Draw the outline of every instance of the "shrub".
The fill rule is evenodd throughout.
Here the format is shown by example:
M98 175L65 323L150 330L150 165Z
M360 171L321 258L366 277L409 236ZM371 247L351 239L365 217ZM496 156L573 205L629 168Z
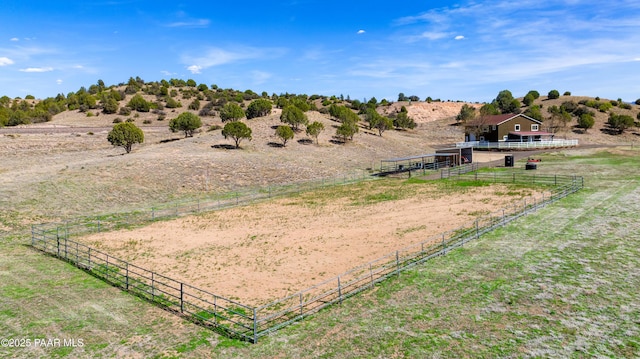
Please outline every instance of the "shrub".
M236 148L239 148L239 144L243 139L247 139L251 140L252 131L247 125L242 122L238 121L233 121L226 124L222 130L222 134L226 140L230 136L235 142Z
M275 135L282 141L283 145L283 147L286 147L286 143L291 139L294 137L294 133L293 129L289 126L286 126L282 125L277 127L275 131Z
M605 103L601 103L598 108L599 111L605 113L610 110L613 106L610 102L603 102Z
M588 129L592 128L593 127L595 123L595 119L594 118L591 114L585 113L578 118L578 127L584 129L586 133Z
M549 90L548 97L550 99L556 99L560 97L559 91L555 90L551 90L550 92Z
M627 129L635 125L635 123L632 117L627 115L618 115L611 113L607 122L607 123L611 128L615 130L620 134L624 132Z
M121 123L123 122L121 118L115 118L112 122L112 123L117 124L117 123Z
M263 98L259 98L251 102L247 109L246 114L247 119L251 119L253 118L265 116L271 113L272 107L272 103L268 100Z
M563 95L564 96L571 96L571 92L569 91L565 91Z
M184 131L185 137L189 137L193 136L194 131L202 126L201 118L192 113L188 112L183 112L175 118L170 121L169 126L172 132Z
M149 112L151 107L151 104L144 99L140 94L137 94L132 97L132 99L128 102L127 106L131 108L133 110L140 112Z
M145 119L143 122L143 124L150 124L153 122L149 119Z
M144 134L141 129L140 129L132 123L117 123L113 128L108 134L107 139L113 146L119 146L125 149L126 153L130 153L132 148L133 144L138 143L143 143L144 139Z

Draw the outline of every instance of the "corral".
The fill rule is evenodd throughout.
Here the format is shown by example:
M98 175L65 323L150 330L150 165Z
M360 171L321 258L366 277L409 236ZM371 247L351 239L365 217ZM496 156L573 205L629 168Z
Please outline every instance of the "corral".
M344 187L337 198L326 198L335 195L335 190L313 192L243 207L233 208L154 223L146 227L95 234L81 239L83 243L140 266L246 304L257 305L288 295L346 271L355 265L364 263L411 244L419 242L433 235L456 228L482 214L489 213L513 201L534 194L531 189L509 190L504 184L459 191L444 191L439 186L430 184L406 184L406 193L389 193L383 182L368 182Z

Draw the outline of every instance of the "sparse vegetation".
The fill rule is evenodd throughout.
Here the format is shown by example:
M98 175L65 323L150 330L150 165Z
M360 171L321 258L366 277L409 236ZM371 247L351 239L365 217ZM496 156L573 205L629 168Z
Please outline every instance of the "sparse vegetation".
M169 126L172 132L184 131L186 137L192 137L195 130L196 130L202 126L202 122L199 116L189 112L183 112L175 118L170 121Z
M242 122L238 121L227 122L222 131L222 134L226 140L229 137L233 139L235 143L235 148L240 148L239 144L242 140L246 139L251 140L252 136L252 131L247 125Z
M241 119L246 115L244 110L237 104L232 102L228 102L222 107L220 111L220 115L222 122L233 121L237 121Z
M550 90L548 94L548 99L556 99L560 97L560 94L558 90Z
M116 124L113 128L108 134L107 139L113 146L117 146L125 148L126 153L130 153L134 144L144 142L144 134L142 130L136 126L131 122L125 122Z
M286 147L286 143L294 137L294 132L290 126L284 126L282 125L277 127L275 131L275 135L282 141L283 147Z
M306 128L306 134L316 139L316 144L318 144L318 137L323 130L324 132L324 126L321 122L315 121L313 123L309 124Z

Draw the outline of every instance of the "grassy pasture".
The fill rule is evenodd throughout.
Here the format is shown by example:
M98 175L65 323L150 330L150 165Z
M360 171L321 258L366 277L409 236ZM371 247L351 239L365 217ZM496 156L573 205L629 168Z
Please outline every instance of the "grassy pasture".
M250 358L279 357L302 358L310 357L341 358L372 357L635 357L640 355L640 227L637 222L640 211L640 153L635 149L574 155L560 152L544 156L538 172L584 175L585 189L534 214L514 222L447 255L428 262L355 298L263 339L256 345L229 340L192 324L110 286L69 265L26 248L27 231L6 235L0 243L0 338L40 338L83 339L83 347L0 348L0 357L211 357ZM365 199L374 202L394 199L394 192L383 192Z

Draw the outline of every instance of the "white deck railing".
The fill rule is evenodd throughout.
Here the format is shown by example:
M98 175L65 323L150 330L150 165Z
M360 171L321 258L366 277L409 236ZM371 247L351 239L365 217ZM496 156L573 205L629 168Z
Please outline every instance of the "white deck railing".
M572 147L578 146L578 140L543 140L545 141L521 142L510 141L498 142L474 141L456 143L456 147L472 147L475 149L528 149L549 148Z

